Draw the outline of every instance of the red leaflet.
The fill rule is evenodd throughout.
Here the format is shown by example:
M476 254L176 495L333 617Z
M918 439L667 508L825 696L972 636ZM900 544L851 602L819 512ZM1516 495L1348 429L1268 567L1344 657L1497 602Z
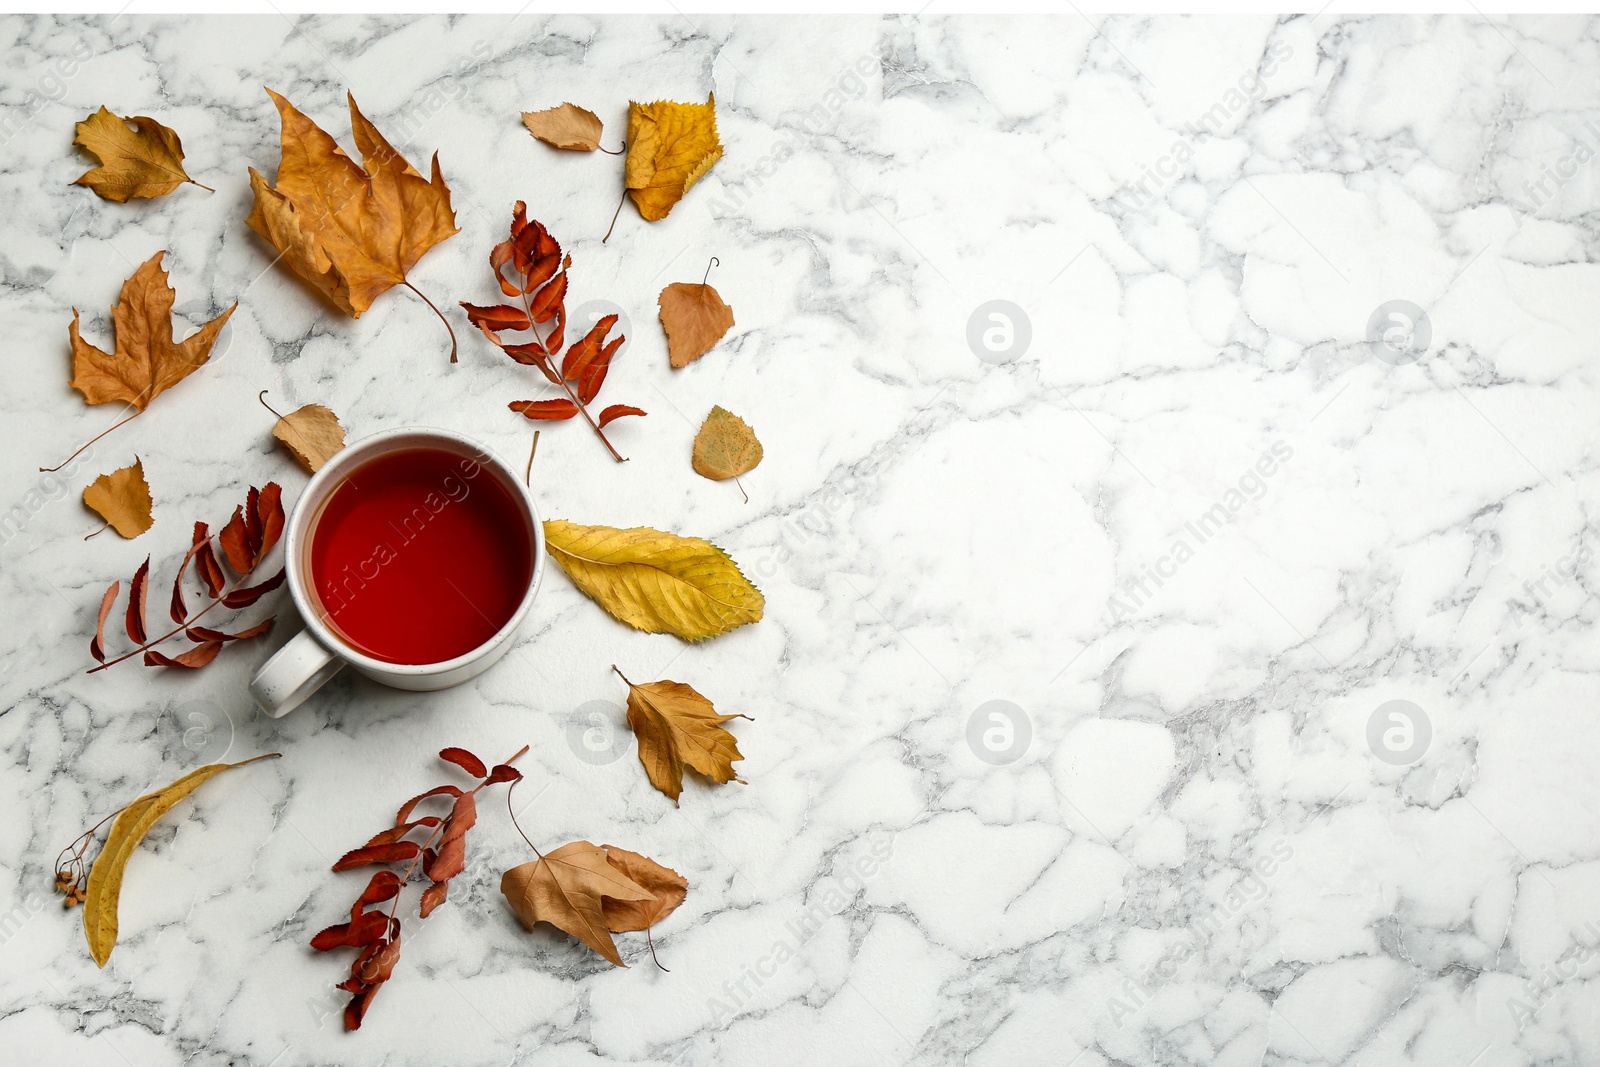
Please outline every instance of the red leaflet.
M469 320L482 330L494 331L507 330L525 330L530 328L531 321L527 310L509 305L480 306L464 303L460 305L466 310Z
M601 412L599 423L602 427L618 418L629 416L642 416L648 414L638 408L621 405L613 405L608 407Z
M91 654L97 661L104 662L105 658L104 645L104 631L105 623L113 607L121 584L119 580L112 583L108 588L103 596L99 610L95 635L91 642L90 648Z
M457 765L475 777L481 778L487 775L487 769L482 760L467 750L457 747L447 747L439 752L440 758Z
M272 617L236 633L197 624L199 619L218 607L246 608L283 583L283 571L251 587L243 585L281 537L285 520L280 486L272 482L262 489L249 488L246 504L235 511L219 537L230 567L238 576L230 587L214 552L207 524L196 521L190 546L177 569L169 604L169 614L176 627L154 638L148 632L146 622L150 560L144 561L131 582L125 629L136 647L108 661L103 628L121 586L115 582L102 598L95 636L90 645L91 656L99 663L89 671L97 671L141 654L144 665L196 669L212 663L225 643L257 636L271 628ZM206 593L203 604L191 614L184 585L192 562ZM176 655L155 648L182 633L194 646Z
M560 388L567 397L514 402L508 407L534 421L563 421L582 413L615 459L624 460L586 408L599 392L610 364L625 339L620 335L608 344L605 337L618 320L616 315L605 316L557 362L562 352L566 322L564 300L568 290L571 256L563 256L560 245L541 223L526 218L526 205L520 200L514 206L509 239L494 246L488 259L502 294L519 299L522 305L506 304L485 307L461 302L468 316L484 336L517 363L537 367L550 383ZM510 344L498 335L504 330L523 331L531 336ZM644 415L642 409L630 408L629 413Z
M520 413L530 420L549 421L557 421L571 418L577 414L580 409L572 401L561 398L541 401L517 401L509 404L509 409Z
M125 617L126 630L131 640L140 645L146 642L145 611L150 557L148 557L135 573L130 586L130 598Z
M321 952L344 946L361 950L351 965L349 977L335 987L353 995L344 1012L347 1029L358 1030L379 988L390 978L400 955L399 894L421 864L430 883L420 897L419 916L425 918L448 898L448 880L464 869L465 837L476 820L476 794L485 787L507 779L507 774L521 776L509 765L527 751L526 746L504 763L487 772L482 760L463 748L448 747L439 756L480 779L476 786L465 791L453 785L438 786L410 799L400 808L393 827L376 833L366 844L345 854L332 868L337 871L375 863L410 861L402 875L390 870L377 871L351 909L350 921L322 929L312 939L311 946ZM409 820L415 806L432 797L452 797L449 814ZM394 899L387 913L365 911L368 905ZM417 828L428 832L422 842L407 838Z
M175 667L197 669L205 666L215 659L224 644L220 641L207 641L175 657L171 657L152 649L148 649L144 652L143 663L147 666Z

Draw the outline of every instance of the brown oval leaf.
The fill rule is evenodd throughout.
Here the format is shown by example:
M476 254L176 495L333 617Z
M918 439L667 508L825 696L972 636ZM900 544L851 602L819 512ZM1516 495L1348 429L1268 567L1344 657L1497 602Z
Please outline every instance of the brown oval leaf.
M658 299L660 318L668 337L670 365L674 368L685 367L715 346L735 323L732 308L722 300L715 288L703 283L672 283L663 289Z
M188 176L182 164L184 156L179 136L172 130L146 115L125 119L103 107L76 125L73 144L82 146L100 160L100 165L86 172L71 184L88 187L103 199L124 203L131 198L152 198L167 195L186 182L200 185Z
M541 111L522 113L523 123L534 137L558 149L581 151L592 151L598 148L603 126L602 122L592 111L567 102Z
M151 513L152 503L149 489L142 467L142 460L136 459L135 464L98 477L83 492L84 503L99 514L120 536L132 539L150 528L153 522Z

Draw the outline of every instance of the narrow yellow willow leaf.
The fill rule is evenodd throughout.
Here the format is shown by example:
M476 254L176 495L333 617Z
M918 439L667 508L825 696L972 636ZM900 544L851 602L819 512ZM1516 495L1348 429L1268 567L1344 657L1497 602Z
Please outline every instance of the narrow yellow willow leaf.
M552 557L578 588L620 621L649 633L669 633L691 642L716 636L763 617L764 597L723 550L703 539L683 537L648 528L619 529L602 526L582 526L559 519L544 522L547 547Z
M84 907L84 927L91 954L98 966L105 965L118 938L118 908L124 873L128 860L149 831L162 816L206 781L223 771L281 755L271 753L233 764L212 764L199 768L162 789L138 798L123 809L112 824L106 843L94 863L89 877Z

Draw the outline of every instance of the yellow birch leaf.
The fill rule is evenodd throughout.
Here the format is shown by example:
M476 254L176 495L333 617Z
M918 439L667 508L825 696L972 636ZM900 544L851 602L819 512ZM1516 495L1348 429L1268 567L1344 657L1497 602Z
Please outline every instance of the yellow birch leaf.
M752 428L739 417L719 406L714 406L699 430L693 443L692 466L697 473L711 480L725 480L746 473L760 463L763 457L763 449Z
M724 153L716 129L713 94L703 105L661 101L643 104L630 101L625 185L643 218L649 221L661 220Z
M84 503L99 514L122 537L131 539L148 530L152 524L152 500L141 462L137 457L135 464L100 476L83 491Z

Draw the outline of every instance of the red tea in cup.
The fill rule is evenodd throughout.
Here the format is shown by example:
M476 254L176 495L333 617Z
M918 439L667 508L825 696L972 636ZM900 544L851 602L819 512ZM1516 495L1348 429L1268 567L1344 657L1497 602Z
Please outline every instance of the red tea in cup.
M437 663L466 654L488 641L514 617L533 576L531 538L523 508L510 489L478 462L442 449L403 449L379 455L356 467L326 498L309 537L309 577L323 623L356 651L386 662L412 665Z

